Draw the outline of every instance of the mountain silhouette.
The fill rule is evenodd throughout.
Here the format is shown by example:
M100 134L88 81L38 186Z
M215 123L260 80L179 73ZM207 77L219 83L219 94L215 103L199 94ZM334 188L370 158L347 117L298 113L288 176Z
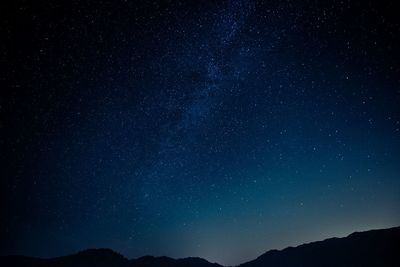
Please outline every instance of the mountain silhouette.
M240 265L238 267L310 267L318 266L334 267L370 267L374 266L385 267L400 267L400 226L388 229L374 230L363 232L357 232L343 238L332 238L321 241L305 244L295 247L289 247L280 251L276 250L271 250L265 253L254 260ZM146 256L130 260L120 254L109 249L88 249L75 254L48 259L44 259L22 256L4 256L0 257L0 266L7 267L126 267L221 267L221 265L199 258L191 258L175 259L167 257L160 257Z
M155 267L153 266L162 267L223 267L216 263L211 263L204 259L200 258L193 257L180 259L174 259L167 257L160 257L146 256L130 261L130 267Z
M0 257L0 266L13 266L18 267L22 266L43 267L96 267L109 267L113 266L118 267L130 267L129 260L120 254L110 249L89 249L77 253L72 255L63 256L49 259L43 259L30 257L20 256L10 256Z
M282 267L298 267L303 266L312 267L316 266L333 267L351 267L355 266L366 267L374 266L391 267L400 266L400 227L390 228L391 229L374 230L363 232L356 232L344 238L332 238L321 241L305 244L295 247L289 247L280 251L276 250L269 251L252 261L240 265L237 267L273 267L277 266Z
M76 254L59 257L48 259L44 259L22 256L4 256L0 257L0 266L5 267L84 267L223 267L220 265L215 263L211 263L204 259L192 257L180 259L175 259L163 256L163 257L144 256L137 259L129 260L120 254L109 249L88 249Z

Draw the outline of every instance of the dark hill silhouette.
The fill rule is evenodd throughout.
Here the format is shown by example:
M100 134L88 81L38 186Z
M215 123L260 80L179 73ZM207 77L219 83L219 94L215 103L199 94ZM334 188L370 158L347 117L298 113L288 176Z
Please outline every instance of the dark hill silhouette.
M20 256L6 256L0 258L0 266L10 266L20 267L24 266L28 267L109 267L113 266L118 267L129 267L129 260L120 254L109 249L89 249L70 255L64 256L48 259L42 259L30 257Z
M400 227L394 228L354 233L344 238L333 238L311 243L301 245L297 247L290 247L280 251L276 250L269 251L252 261L239 265L238 267L311 267L317 266L336 267L370 267L374 266L385 267L400 267ZM159 257L147 256L136 259L130 260L119 254L109 249L89 249L76 254L48 259L44 259L21 256L6 256L0 257L0 266L5 267L124 267L221 267L221 265L215 263L211 263L201 258L194 258L174 259L167 257Z
M239 267L272 267L276 266L283 267L298 267L303 266L312 267L316 266L335 267L344 267L351 266L370 267L374 266L391 267L400 266L400 227L390 228L391 229L374 230L363 232L356 232L344 238L332 238L321 241L305 244L295 247L290 247L280 251L274 250L269 251L252 261L239 265Z
M123 256L109 249L89 249L76 254L48 259L43 259L31 257L19 256L6 256L0 257L0 266L5 267L223 267L220 265L215 263L211 263L204 259L191 257L180 259L175 259L167 257L160 257L146 256L135 259L129 260Z
M131 261L130 267L155 267L153 266L162 267L221 267L221 265L215 263L211 263L206 260L201 258L197 258L193 257L180 259L174 259L167 257L160 257L146 256Z
M93 266L100 267L119 266L123 267L124 266L128 267L128 259L116 252L110 249L88 249L72 255L55 258L48 260L50 266L83 266Z

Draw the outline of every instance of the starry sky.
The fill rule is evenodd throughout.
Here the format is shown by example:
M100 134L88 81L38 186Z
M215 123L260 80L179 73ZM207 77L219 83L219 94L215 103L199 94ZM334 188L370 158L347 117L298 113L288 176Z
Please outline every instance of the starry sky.
M336 236L344 236L354 231L400 225L400 20L395 12L394 1L137 1L101 1L52 1L48 2L14 1L1 3L1 124L1 169L0 254L19 254L42 257L54 257L93 247L109 247L131 258L146 255L180 257L197 256L226 265L234 265L253 259L268 250Z

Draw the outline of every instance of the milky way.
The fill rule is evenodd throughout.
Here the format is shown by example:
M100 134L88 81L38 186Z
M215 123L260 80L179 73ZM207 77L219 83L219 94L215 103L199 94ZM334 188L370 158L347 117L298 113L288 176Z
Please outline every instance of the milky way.
M1 187L2 202L1 253L51 257L75 252L90 247L109 247L131 258L146 255L165 255L173 257L197 256L226 265L234 265L255 258L265 251L334 236L343 236L355 231L400 225L400 183L400 87L399 20L392 3L375 3L371 1L337 1L322 3L311 1L213 1L201 3L174 1L148 3L133 1L92 1L38 4L22 2L8 6L1 20L7 42L0 49L8 67L2 67L2 81L7 89L1 92L3 176Z

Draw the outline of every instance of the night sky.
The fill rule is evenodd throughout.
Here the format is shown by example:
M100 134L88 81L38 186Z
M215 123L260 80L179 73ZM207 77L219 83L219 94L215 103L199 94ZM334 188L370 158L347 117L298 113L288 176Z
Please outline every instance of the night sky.
M112 248L130 258L146 255L180 257L197 256L226 265L238 264L256 257L268 250L374 228L400 226L400 20L393 1L341 1L109 1L10 1L1 3L1 107L1 168L0 255L19 254L42 257L55 257L94 247Z

